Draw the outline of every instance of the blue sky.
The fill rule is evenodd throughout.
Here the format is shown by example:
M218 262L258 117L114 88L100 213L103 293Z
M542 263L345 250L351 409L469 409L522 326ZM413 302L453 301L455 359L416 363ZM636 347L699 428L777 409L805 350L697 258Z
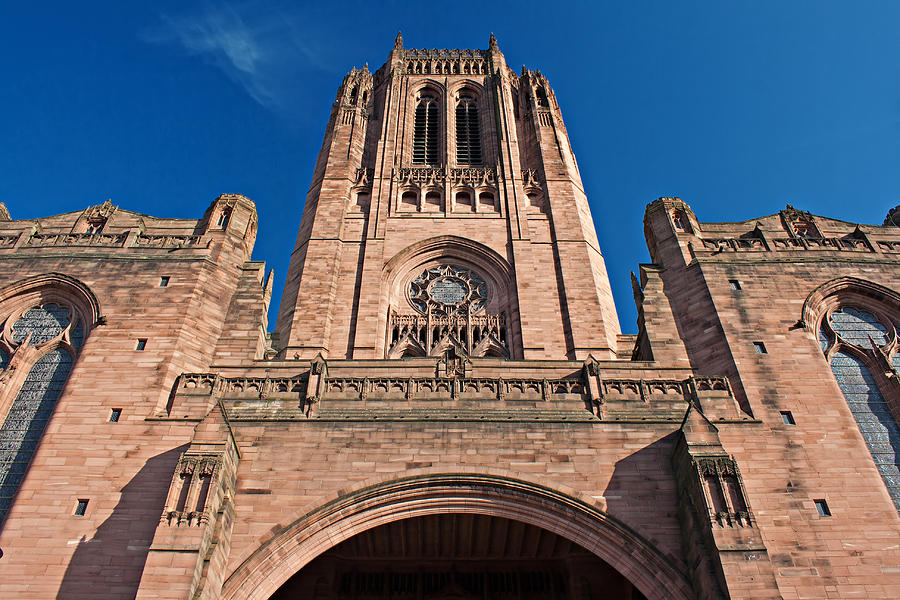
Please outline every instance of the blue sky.
M276 305L332 101L344 74L353 66L381 66L399 29L407 47L484 47L493 31L512 69L540 68L556 91L590 199L624 331L635 332L635 314L628 274L648 258L640 224L645 205L661 195L678 195L689 203L702 221L738 221L779 211L785 204L848 221L880 224L887 210L900 203L900 2L719 2L705 2L465 3L383 2L299 3L295 2L5 3L0 9L0 31L5 47L0 62L5 84L0 99L0 199L18 219L78 210L110 198L122 208L160 216L197 218L219 193L243 193L257 202L261 224L254 256L276 270Z

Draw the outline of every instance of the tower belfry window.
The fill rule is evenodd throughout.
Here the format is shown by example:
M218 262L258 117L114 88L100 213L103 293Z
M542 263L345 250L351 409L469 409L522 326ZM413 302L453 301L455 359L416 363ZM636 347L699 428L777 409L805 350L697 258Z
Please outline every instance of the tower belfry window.
M477 104L471 96L461 96L456 109L456 129L457 163L461 165L472 165L481 164L482 160L479 117Z
M438 164L438 147L439 115L437 99L431 96L423 95L417 104L415 114L413 149L413 163L433 165Z

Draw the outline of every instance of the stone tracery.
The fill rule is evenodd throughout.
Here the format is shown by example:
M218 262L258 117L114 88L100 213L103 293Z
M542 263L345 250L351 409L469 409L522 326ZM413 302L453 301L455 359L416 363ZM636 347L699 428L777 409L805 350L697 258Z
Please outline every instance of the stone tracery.
M426 269L415 279L411 282L409 290L409 300L413 307L421 313L456 314L467 314L482 311L488 298L486 282L472 270L449 265L444 265Z
M900 355L894 350L893 360L886 361L896 343L896 332L892 322L874 310L867 310L855 305L840 303L825 312L818 333L818 340L828 362L878 470L895 505L900 510L900 439L897 419L886 396L885 383L874 373L878 370L897 370Z
M409 356L441 356L448 352L463 356L509 356L505 314L488 314L487 306L498 304L491 298L488 281L475 269L448 262L427 267L408 283L405 295L413 314L406 314L402 311L391 310L387 358L399 358Z
M4 370L0 378L11 387L19 387L0 427L0 521L4 517L17 491L71 371L74 360L73 354L82 345L85 331L84 320L72 306L55 300L33 304L26 309L20 308L8 314L0 339L0 369ZM14 379L12 364L18 364L23 373L27 369L24 379Z

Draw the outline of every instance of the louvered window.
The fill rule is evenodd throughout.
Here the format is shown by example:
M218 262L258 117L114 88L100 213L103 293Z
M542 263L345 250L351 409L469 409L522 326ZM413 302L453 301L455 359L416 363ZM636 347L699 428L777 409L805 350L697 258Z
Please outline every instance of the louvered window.
M437 100L433 97L427 96L422 96L419 101L415 113L414 137L413 146L413 164L438 165L438 147L439 115Z
M456 117L457 163L461 165L474 165L481 164L482 159L479 118L477 105L473 98L466 96L462 96L457 104Z

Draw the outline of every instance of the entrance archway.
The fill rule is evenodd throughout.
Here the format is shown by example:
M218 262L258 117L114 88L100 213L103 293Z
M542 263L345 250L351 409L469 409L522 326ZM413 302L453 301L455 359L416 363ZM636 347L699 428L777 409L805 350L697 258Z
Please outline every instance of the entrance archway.
M618 600L646 600L645 596L608 564L573 542L539 527L499 517L452 513L432 515L394 521L366 531L344 541L316 558L283 584L269 600L482 600L486 598L516 600L589 600L599 597Z
M284 528L267 541L230 575L223 586L222 600L268 600L292 577L317 557L355 536L390 523L433 515L479 515L513 521L539 528L575 544L601 560L628 581L649 600L687 600L693 597L689 582L678 566L635 532L589 502L534 483L499 476L478 474L425 475L386 482L350 492L310 513Z

